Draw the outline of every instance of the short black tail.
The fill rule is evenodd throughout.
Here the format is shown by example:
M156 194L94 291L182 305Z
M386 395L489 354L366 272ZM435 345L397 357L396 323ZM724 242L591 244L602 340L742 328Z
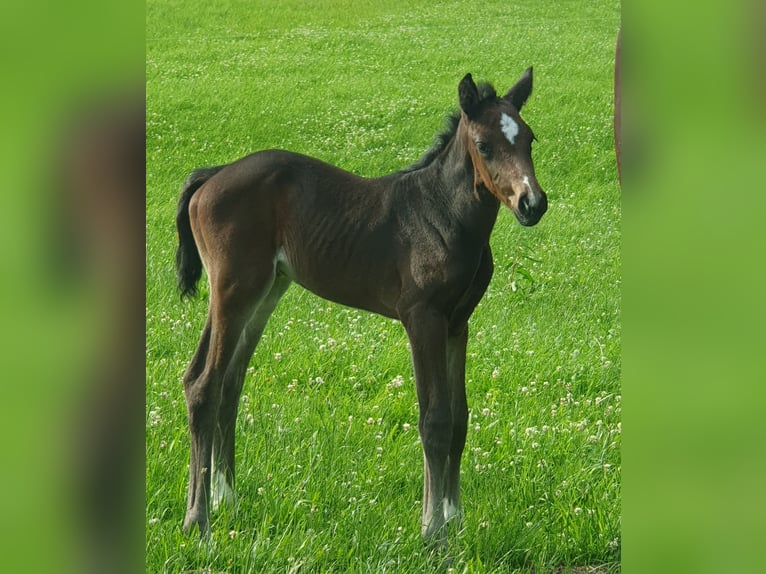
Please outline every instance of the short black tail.
M208 179L221 170L224 166L196 169L188 177L183 187L179 200L176 221L179 243L176 253L176 263L177 285L182 297L197 295L197 283L202 273L202 262L192 232L189 213L189 204L193 195Z

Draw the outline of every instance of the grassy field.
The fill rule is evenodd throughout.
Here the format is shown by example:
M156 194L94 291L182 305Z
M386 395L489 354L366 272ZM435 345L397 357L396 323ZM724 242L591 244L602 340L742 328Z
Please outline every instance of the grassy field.
M434 2L357 2L148 0L147 11L146 572L424 572L437 562L423 551L419 531L423 460L417 433L417 402L405 335L399 323L324 301L294 285L280 303L249 368L239 414L237 442L238 508L215 516L209 544L181 533L188 475L188 435L181 377L195 347L206 312L206 297L181 302L174 287L175 207L182 182L192 168L229 162L258 149L278 147L308 154L368 177L392 172L418 159L457 104L457 83L467 71L505 91L529 64L535 66L535 89L523 115L536 134L535 161L538 180L549 195L549 211L536 228L522 228L508 210L501 210L492 240L496 271L488 292L472 318L467 372L470 425L463 465L464 525L450 537L455 572L586 572L585 566L601 565L599 572L619 572L621 443L620 196L614 160L611 113L614 46L621 11L618 1Z

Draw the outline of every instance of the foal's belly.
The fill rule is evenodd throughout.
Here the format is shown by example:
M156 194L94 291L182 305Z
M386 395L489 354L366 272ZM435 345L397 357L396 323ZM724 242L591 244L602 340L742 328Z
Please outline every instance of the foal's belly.
M316 254L303 254L291 253L289 249L282 249L278 257L277 270L308 290L325 299L350 307L367 310L388 317L397 318L396 306L400 292L398 274L392 262L373 257L365 258L354 257L350 259L338 258Z

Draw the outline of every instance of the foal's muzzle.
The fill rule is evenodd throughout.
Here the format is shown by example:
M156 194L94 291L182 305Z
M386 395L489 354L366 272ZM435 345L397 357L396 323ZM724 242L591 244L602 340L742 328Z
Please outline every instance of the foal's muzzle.
M521 224L525 226L533 226L540 220L547 210L547 195L540 189L535 191L529 190L525 190L519 198L515 212L516 217Z

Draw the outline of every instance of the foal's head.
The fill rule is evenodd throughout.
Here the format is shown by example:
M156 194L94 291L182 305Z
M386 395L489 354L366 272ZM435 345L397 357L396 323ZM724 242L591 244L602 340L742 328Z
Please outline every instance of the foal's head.
M513 211L521 225L532 226L538 222L547 209L547 198L536 179L531 154L531 147L534 135L519 113L532 90L532 68L529 67L515 85L502 97L497 97L494 92L481 96L470 74L465 75L459 86L459 98L461 110L460 129L472 160L475 174L475 186L482 185Z

